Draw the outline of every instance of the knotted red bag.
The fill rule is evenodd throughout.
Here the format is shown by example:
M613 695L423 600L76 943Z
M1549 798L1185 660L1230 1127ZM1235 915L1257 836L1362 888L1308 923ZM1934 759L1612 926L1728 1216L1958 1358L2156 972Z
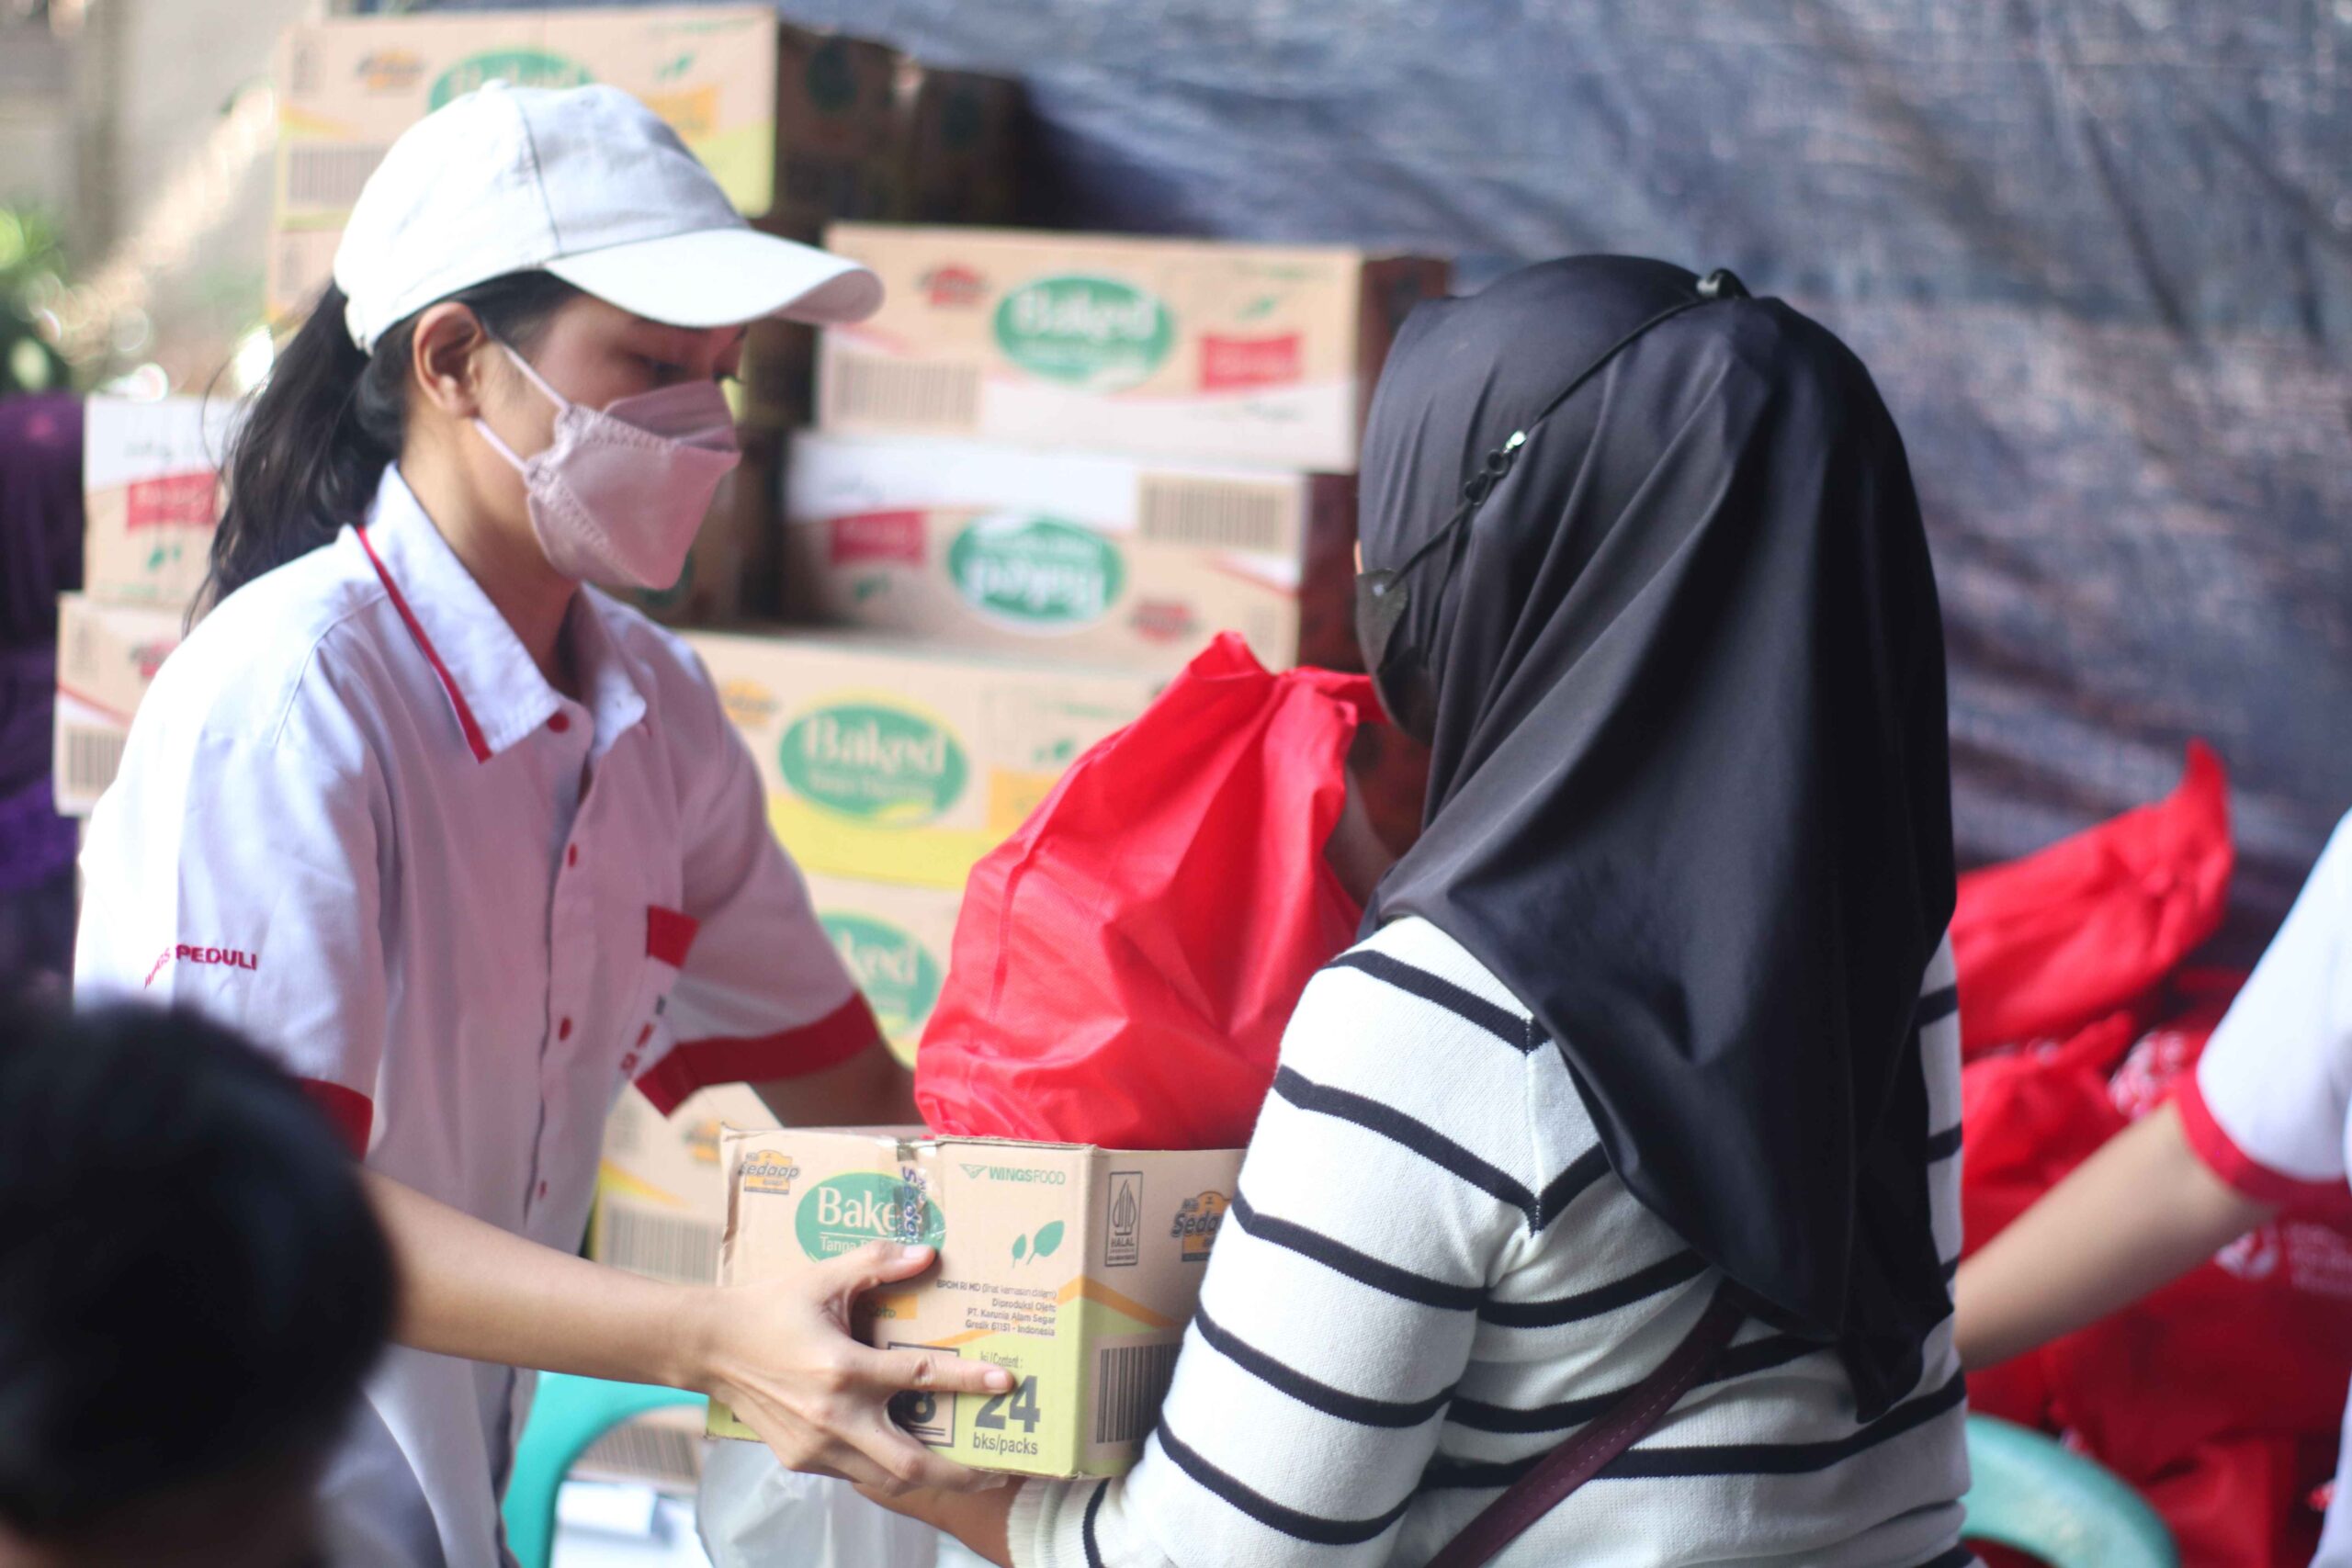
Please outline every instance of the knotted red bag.
M1962 876L1951 933L1959 976L1963 1055L1972 1056L1996 1045L2066 1038L2099 1018L2141 1000L2216 930L2224 913L2233 854L2227 817L2227 783L2220 762L2203 744L2192 741L2182 783L2167 799L2133 809L2029 856Z
M1148 1148L1238 1147L1247 1141L1271 1082L1283 1031L1309 977L1353 941L1362 912L1327 864L1323 851L1346 806L1345 760L1358 728L1378 712L1368 680L1309 668L1272 674L1229 635L1204 650L1139 718L1083 755L1020 831L975 867L957 923L948 978L922 1038L916 1067L916 1098L931 1127L943 1133Z

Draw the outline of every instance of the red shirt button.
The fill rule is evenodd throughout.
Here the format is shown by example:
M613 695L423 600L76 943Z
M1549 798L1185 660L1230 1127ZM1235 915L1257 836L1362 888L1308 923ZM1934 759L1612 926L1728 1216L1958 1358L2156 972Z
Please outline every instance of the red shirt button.
M567 866L576 866L578 860L579 852L576 845L568 847L566 861Z
M572 1021L567 1016L560 1021L558 1034L559 1040L568 1040L572 1031Z
M548 727L556 733L562 733L568 730L571 722L567 714L560 711L551 716Z
M641 1047L649 1041L653 1030L653 1024L648 1023L642 1027L641 1031L637 1042L638 1046Z
M548 1195L548 1190L546 1180L542 1180L537 1183L537 1196L543 1201Z

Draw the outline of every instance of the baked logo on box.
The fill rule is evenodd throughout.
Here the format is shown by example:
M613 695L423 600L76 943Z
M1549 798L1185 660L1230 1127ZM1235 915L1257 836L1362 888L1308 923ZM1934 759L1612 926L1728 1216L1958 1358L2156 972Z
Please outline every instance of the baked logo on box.
M1186 1263L1204 1263L1209 1256L1216 1235L1230 1203L1225 1194L1209 1190L1183 1201L1170 1228L1170 1235L1180 1241L1180 1258Z
M948 264L927 270L917 280L927 305L935 309L969 309L983 304L988 292L984 276L973 268L958 264Z
M929 1198L922 1173L909 1167L897 1178L883 1174L855 1172L831 1178L813 1187L802 1200L796 1216L796 1235L804 1255L819 1262L879 1241L937 1247L945 1236L944 1214Z
M785 1197L792 1192L794 1181L802 1174L801 1169L788 1156L767 1151L760 1151L749 1156L740 1167L740 1186L743 1192Z
M948 548L948 570L963 600L985 617L1023 631L1075 629L1101 620L1124 586L1124 568L1117 550L1089 530L1054 517L1006 514L981 518L964 530Z
M458 62L435 81L428 95L428 113L492 81L501 80L514 86L559 89L589 85L594 80L586 68L574 61L543 51L528 49L500 49L474 55Z
M1153 295L1118 279L1093 275L1073 274L1040 278L1009 293L997 309L992 327L1000 348L1011 363L1033 374L1097 393L1115 392L1147 381L1174 348L1176 333L1173 313Z
M779 769L787 786L803 798L841 817L893 828L913 828L941 818L961 797L971 771L963 750L944 726L918 713L876 700L834 704L797 718L785 732L778 753Z
M886 1035L899 1037L920 1026L929 1016L943 987L943 971L935 957L909 933L876 918L852 913L820 912L819 919L861 992L872 1007Z
M1132 1267L1140 1261L1140 1223L1143 1211L1143 1172L1131 1170L1112 1172L1113 1192L1106 1215L1105 1267Z

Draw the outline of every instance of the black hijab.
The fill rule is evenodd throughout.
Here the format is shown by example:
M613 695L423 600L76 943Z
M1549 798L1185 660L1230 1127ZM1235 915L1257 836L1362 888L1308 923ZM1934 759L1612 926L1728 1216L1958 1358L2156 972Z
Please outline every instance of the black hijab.
M1941 630L1929 558L1901 440L1863 366L1826 331L1778 301L1724 298L1681 312L1607 354L1640 324L1698 296L1693 275L1657 262L1596 255L1536 265L1471 296L1422 305L1399 333L1370 414L1363 458L1362 544L1368 570L1400 568L1457 512L1465 480L1596 360L1606 362L1536 428L1468 522L1407 570L1381 684L1394 708L1421 708L1434 753L1423 836L1380 885L1366 926L1419 914L1461 942L1527 1005L1563 1053L1616 1173L1636 1196L1784 1326L1840 1348L1864 1420L1907 1394L1920 1375L1922 1340L1951 1309L1930 1222L1926 1087L1912 1016L1954 898Z

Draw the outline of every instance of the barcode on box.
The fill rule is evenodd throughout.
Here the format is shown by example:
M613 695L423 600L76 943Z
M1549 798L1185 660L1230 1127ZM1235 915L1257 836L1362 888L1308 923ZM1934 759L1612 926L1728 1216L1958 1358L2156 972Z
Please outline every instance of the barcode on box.
M1145 540L1176 545L1265 553L1289 553L1296 549L1290 487L1242 481L1214 480L1146 474L1139 480L1139 532Z
M980 378L978 367L888 359L836 351L826 363L826 390L830 419L927 430L968 431L978 426Z
M63 771L61 794L87 799L98 795L110 786L120 766L127 737L126 732L70 728L61 730L63 751Z
M702 1455L699 1442L690 1431L636 1420L611 1430L584 1451L574 1466L574 1473L589 1478L605 1478L645 1482L662 1490L690 1493L699 1485Z
M1141 1438L1152 1427L1166 1395L1181 1347L1180 1343L1105 1348L1099 1355L1094 1441L1099 1444L1124 1443Z
M604 1214L602 1262L632 1272L673 1282L708 1284L717 1279L720 1228L715 1224L643 1213L625 1206L607 1204Z
M383 159L389 148L379 143L297 143L288 153L284 203L290 207L348 209L355 205L361 188Z

